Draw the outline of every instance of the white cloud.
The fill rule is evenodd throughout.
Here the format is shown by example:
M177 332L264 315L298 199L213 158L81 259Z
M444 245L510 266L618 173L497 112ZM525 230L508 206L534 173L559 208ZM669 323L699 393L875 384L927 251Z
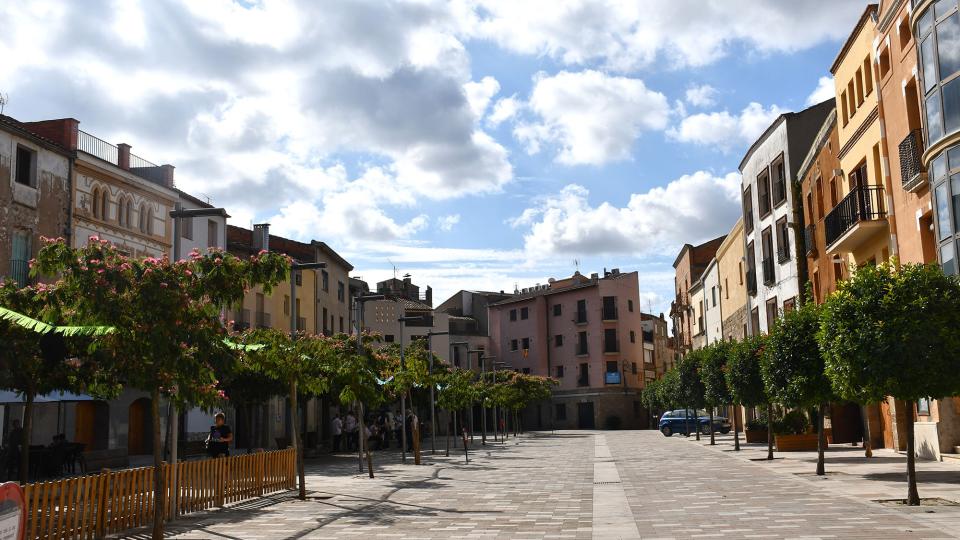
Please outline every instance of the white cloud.
M703 66L724 57L737 45L745 45L747 50L762 53L791 52L808 48L824 41L841 39L847 35L863 9L861 1L809 0L802 2L784 2L780 0L672 0L668 2L649 0L631 2L568 0L474 0L472 9L462 19L467 32L476 37L493 40L502 47L521 53L548 56L568 65L579 66L598 61L607 69L630 73L659 61L670 67Z
M732 114L727 111L694 114L683 118L679 125L668 130L668 135L677 141L706 146L714 146L725 152L730 151L739 146L752 143L769 125L772 121L784 111L775 105L765 108L760 103L752 102L738 114Z
M643 131L660 130L666 126L670 110L666 97L661 93L648 89L640 79L607 75L598 71L588 70L580 72L562 71L552 76L538 73L528 104L529 109L539 117L531 122L519 122L513 133L524 144L529 153L538 153L544 144L560 146L556 161L569 165L583 164L600 165L608 162L628 159L634 142Z
M621 207L605 202L592 206L589 201L589 191L583 186L572 184L565 187L557 194L544 198L513 222L513 226L529 228L524 236L525 250L531 260L540 260L561 254L575 256L606 254L629 254L639 257L654 255L672 254L685 242L698 242L724 234L735 221L740 212L739 194L740 174L734 173L718 176L699 170L643 193L631 195L627 206Z
M834 81L833 77L829 76L823 76L819 78L817 86L806 99L806 106L818 104L828 99L833 99L836 93Z
M500 84L493 76L485 76L479 82L471 81L463 85L466 93L468 103L472 112L477 119L482 118L491 100L500 91Z
M702 84L704 85L695 86L688 88L685 93L686 101L692 105L698 107L708 107L715 104L715 98L718 93L717 89L708 84Z
M487 119L487 123L492 127L496 127L503 122L514 118L523 106L523 102L514 95L509 97L500 99L495 103L492 111Z
M439 229L443 231L451 231L455 225L456 225L460 222L461 216L458 214L453 214L449 215L443 216L437 219L437 224Z

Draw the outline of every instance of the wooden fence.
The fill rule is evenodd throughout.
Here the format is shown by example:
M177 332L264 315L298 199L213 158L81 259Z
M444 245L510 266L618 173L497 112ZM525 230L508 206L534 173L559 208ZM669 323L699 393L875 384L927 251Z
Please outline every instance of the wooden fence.
M100 473L72 478L26 485L24 489L27 517L27 540L58 540L95 539L152 523L154 508L154 484L152 466L115 471L105 470ZM172 465L164 464L163 468L168 516L174 517L242 501L278 491L293 489L296 484L294 449L286 449L224 458L181 462L177 464L177 487L173 487ZM171 495L176 491L179 497L175 509Z

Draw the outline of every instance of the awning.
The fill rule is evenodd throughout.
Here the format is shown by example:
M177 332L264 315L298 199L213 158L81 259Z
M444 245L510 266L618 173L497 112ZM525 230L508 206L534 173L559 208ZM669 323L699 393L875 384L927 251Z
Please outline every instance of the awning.
M96 399L86 394L76 394L69 392L54 392L49 394L35 397L34 403L78 402L79 401L91 401ZM0 391L0 404L16 404L25 403L25 398L12 391Z

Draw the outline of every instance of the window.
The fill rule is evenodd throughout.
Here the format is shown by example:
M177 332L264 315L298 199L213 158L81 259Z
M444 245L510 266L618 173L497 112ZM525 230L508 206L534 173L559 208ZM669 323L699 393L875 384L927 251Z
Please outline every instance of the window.
M917 401L917 416L930 416L930 402L929 398L922 398Z
M917 21L917 33L920 40L920 65L922 72L924 99L927 121L927 146L931 145L945 135L960 129L960 84L956 75L960 70L960 56L957 52L960 48L960 14L955 10L956 2L941 0L935 4L933 10L929 10ZM942 19L934 25L936 18Z
M617 361L607 361L606 364L606 372L609 373L617 373L619 370L619 366Z
M789 228L787 222L787 218L783 217L776 222L777 246L778 262L782 263L790 260L791 257L790 252Z
M93 191L93 213L95 218L102 220L107 220L109 215L108 208L108 188L95 188Z
M716 307L717 306L717 302L716 287L714 286L712 287L711 287L712 307Z
M956 275L958 272L958 265L957 265L955 249L953 242L942 245L940 249L940 258L943 272L948 275Z
M769 171L765 168L758 176L757 180L760 218L762 218L770 212L772 207L770 189L770 184Z
M555 304L553 307L553 315L556 316L561 316L562 312L562 308L561 304Z
M619 352L619 349L616 329L604 329L604 353L614 353Z
M193 223L193 219L187 218L180 218L181 238L189 240L194 240ZM144 215L144 223L146 217Z
M513 351L517 351L519 347L517 339L512 339L510 343L510 350Z
M530 339L528 338L522 338L522 349L526 351L530 349Z
M766 301L765 309L766 308L767 327L768 332L773 326L774 321L778 318L779 314L777 299L778 298L774 297Z
M589 367L587 363L579 364L578 386L589 386L589 373L588 369Z
M529 317L529 311L528 307L522 307L520 310L520 316L521 320L527 320Z
M455 366L459 367L461 364L461 356L460 347L456 346L453 346L453 361Z
M525 374L529 374L530 372L530 368L526 367L522 369L522 373Z
M587 332L579 332L578 335L577 348L576 355L588 355Z
M631 362L631 373L635 375L638 373L637 363L635 362Z
M628 310L629 312L633 312L634 311L634 307L633 300L628 299Z
M345 285L342 281L338 281L337 296L339 302L344 303L346 296L346 290Z
M844 126L847 125L849 119L847 101L847 95L845 90L841 92L841 99L840 97L842 112L842 117Z
M29 231L21 230L15 230L13 235L12 242L10 277L21 287L25 287L29 282L29 261L32 257L31 240L31 236Z
M586 323L587 321L586 300L577 300L576 323L579 324Z
M560 365L556 367L556 377L559 378L563 378L564 376L564 366Z
M289 316L290 314L290 299L289 295L284 295L284 297L283 312L285 316Z
M509 312L509 320L512 321L516 321L517 319L517 310L512 308Z
M630 343L634 343L636 342L635 337L636 339L635 331L631 330L629 332L629 337Z
M332 328L328 328L327 326L328 312L327 308L323 307L322 310L322 333L326 335L331 334L333 330Z
M644 349L643 354L643 361L647 364L653 364L654 362L653 353L654 352L648 349Z
M154 212L152 207L148 207L147 211L147 215L144 228L143 233L148 235L152 235L154 224Z
M864 89L865 96L869 96L873 92L872 69L871 62L869 56L863 60Z
M773 172L773 205L776 206L786 201L787 196L786 187L786 181L784 164L784 160L782 156L780 156L771 167Z
M566 405L562 403L557 403L559 404L555 404L555 420L566 421Z
M795 309L796 299L795 297L791 297L791 298L784 300L783 306L783 310L784 314L791 312Z
M295 284L298 286L302 286L302 272L298 271L296 271L295 273L294 271L295 277Z
M744 190L742 198L745 234L749 234L753 229L753 221L752 204L751 189L749 186Z
M935 202L937 213L937 225L938 239L943 240L952 235L949 205L950 200L947 191L947 183L944 182L936 186L935 193Z
M16 183L32 187L36 187L36 154L30 149L18 145L16 152L16 160L15 179Z
M859 107L863 105L864 99L864 91L863 74L862 69L858 69L855 74L854 85L855 83L856 97L856 106Z
M751 323L752 335L759 335L761 332L760 327L759 308L756 307L751 310Z
M324 292L329 292L329 273L325 270L321 270L321 287Z
M813 273L813 288L814 300L817 304L822 302L820 281L819 277L819 273L816 269Z
M885 47L880 53L878 61L879 65L879 74L881 78L885 77L889 73L890 69L890 57L889 48Z
M344 331L344 319L341 315L339 318L339 332L343 333ZM298 303L299 305L299 300Z
M209 219L207 223L207 248L215 248L219 247L219 225L217 221Z
M557 334L559 335L555 335L554 341L555 345L555 347L561 347L563 344L563 335Z
M384 342L389 343L393 343L395 340L395 336L391 334L388 334L384 335Z
M762 259L762 270L764 283L769 285L775 282L775 276L773 260L773 240L770 227L766 227L762 232L761 237Z
M823 190L822 182L822 178L818 176L816 180L816 199L817 219L822 219L824 215Z
M616 298L612 296L605 296L602 298L603 320L617 320Z

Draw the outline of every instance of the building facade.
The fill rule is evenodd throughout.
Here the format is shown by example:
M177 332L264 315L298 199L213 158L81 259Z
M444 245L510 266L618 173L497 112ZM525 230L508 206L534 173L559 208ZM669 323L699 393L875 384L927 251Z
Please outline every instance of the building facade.
M703 315L705 344L708 345L724 339L722 306L720 302L722 293L721 281L718 260L713 258L702 276L702 311Z
M691 298L691 289L701 276L714 257L719 246L725 240L722 236L695 246L685 243L673 264L675 271L675 298L672 302L670 315L672 322L676 348L675 352L681 356L693 348L694 344L694 337L699 331L698 318L694 316L694 304Z
M716 254L716 258L719 276L719 315L721 319L721 329L722 339L733 340L739 340L746 336L748 320L746 305L746 295L744 253L743 220L741 216L737 221L718 248Z
M794 225L802 222L801 201L795 200L793 187L801 163L832 105L831 99L797 113L787 113L779 116L750 148L741 162L744 234L747 269L747 307L749 314L749 333L753 335L767 332L775 319L785 310L793 309L801 289L800 271L797 259L797 236Z
M660 378L675 365L673 347L668 333L669 325L662 312L659 316L647 313L641 313L641 326L643 334L644 376L644 382L647 383Z
M602 276L594 274L588 277L578 272L568 278L521 290L518 295L489 306L491 351L496 360L506 369L553 377L559 381L549 404L537 406L526 414L525 424L529 426L588 429L608 427L647 428L649 419L641 404L640 393L644 385L643 352L638 277L637 272L622 273L615 268Z

